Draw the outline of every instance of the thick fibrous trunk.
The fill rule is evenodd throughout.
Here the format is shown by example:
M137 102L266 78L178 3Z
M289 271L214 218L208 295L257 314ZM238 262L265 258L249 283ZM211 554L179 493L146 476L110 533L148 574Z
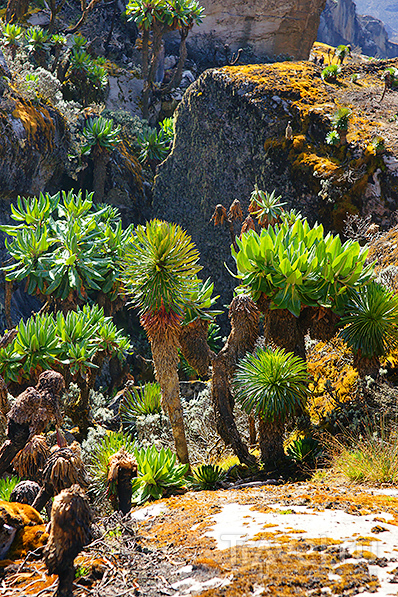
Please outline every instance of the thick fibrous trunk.
M19 424L11 419L8 423L7 434L9 439L4 442L0 450L0 478L7 469L18 452L24 447L28 440L30 434L29 429L29 425L25 424Z
M110 155L107 149L106 149L100 147L93 150L93 159L94 163L93 174L93 185L94 195L96 202L102 202L104 197L105 184L106 178L106 167L110 159Z
M231 332L225 346L213 360L212 391L212 399L218 432L226 444L231 446L241 462L248 464L255 464L255 459L249 452L247 447L243 442L237 429L233 414L234 402L230 386L230 381L235 371L238 360L244 356L247 351L252 351L258 338L259 312L256 306L248 296L241 295L234 298L230 306L229 315L231 319Z
M284 425L279 421L270 421L259 418L259 443L261 455L261 460L266 470L278 468L285 458L283 446L283 439Z
M12 461L14 457L15 457L19 450L10 440L6 440L3 444L0 450L0 477L5 473Z
M153 25L153 34L152 55L148 71L148 75L144 83L144 87L142 99L143 118L148 120L149 112L149 100L151 91L155 76L158 60L162 45L163 28L155 23Z
M155 376L161 387L162 399L164 410L168 413L172 429L177 455L181 463L189 463L188 451L185 432L179 389L179 380L177 370L179 360L178 349L178 341L177 336L171 333L163 335L155 336L150 337L152 353L155 369Z
M264 326L264 334L267 339L276 345L305 359L304 331L300 327L298 319L286 309L279 309L271 310L269 307L269 301L260 299L257 304L262 313L265 315Z
M354 356L353 365L357 370L360 377L370 376L375 379L379 376L380 364L380 360L378 356L370 357L366 357L360 353L362 351L358 351Z
M182 326L179 335L179 344L183 355L191 367L195 369L200 377L207 377L209 374L209 368L215 355L210 349L207 342L208 321L197 319L186 326Z
M118 471L118 493L119 509L123 514L127 514L131 509L132 490L132 486L131 481L134 475L131 470L120 467Z
M39 512L43 509L52 497L54 497L54 493L50 491L49 490L48 488L43 486L40 490L33 503L32 506L35 509Z

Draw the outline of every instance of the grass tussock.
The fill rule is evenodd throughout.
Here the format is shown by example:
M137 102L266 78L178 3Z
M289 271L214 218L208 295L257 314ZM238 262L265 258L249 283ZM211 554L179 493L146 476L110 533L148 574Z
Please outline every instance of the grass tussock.
M341 474L349 480L355 482L374 484L394 484L398 483L398 434L397 430L383 432L378 434L369 432L366 436L358 439L349 447L339 444L339 449L333 460L333 469L335 473Z

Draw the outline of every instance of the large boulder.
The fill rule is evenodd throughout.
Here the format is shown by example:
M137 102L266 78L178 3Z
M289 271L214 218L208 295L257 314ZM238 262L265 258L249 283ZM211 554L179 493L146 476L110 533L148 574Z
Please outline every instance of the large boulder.
M398 203L397 172L393 170L398 152L394 124L388 121L388 112L379 111L376 117L373 106L378 105L382 89L381 74L387 64L376 64L347 66L340 85L326 85L321 78L321 68L309 62L285 63L224 68L205 72L187 91L177 111L175 124L176 136L172 152L159 167L155 180L153 210L154 216L178 223L188 231L200 250L204 277L210 276L215 283L217 294L221 294L220 305L229 303L236 283L224 264L234 271L234 262L231 257L228 226L214 227L211 217L217 204L222 203L228 209L234 199L240 200L245 213L255 184L264 190L282 195L287 207L300 210L312 222L321 221L328 230L342 231L347 214L360 212L366 216L370 208L380 224L387 225ZM361 112L361 118L353 119L348 136L349 146L334 149L325 144L325 138L331 127L331 117L339 105L350 105L351 101ZM390 153L377 152L371 144L373 137L380 134L389 139ZM366 85L363 90L350 81L351 72L359 72ZM288 120L292 122L293 140L284 138ZM397 95L390 91L389 100L398 102Z

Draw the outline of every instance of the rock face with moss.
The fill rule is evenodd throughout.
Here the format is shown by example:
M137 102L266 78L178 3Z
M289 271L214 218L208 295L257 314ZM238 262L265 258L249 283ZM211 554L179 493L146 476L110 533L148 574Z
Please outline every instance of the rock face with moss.
M28 100L13 94L9 94L0 98L0 183L1 193L3 197L8 195L14 197L19 194L35 194L44 189L52 179L56 179L64 169L63 163L67 162L68 136L68 128L63 118L58 111L48 105L34 104Z
M154 190L154 216L181 223L199 247L205 276L211 275L224 304L230 301L235 283L223 263L234 269L230 254L230 240L227 228L217 227L210 221L216 205L221 202L228 209L234 199L239 199L245 212L255 183L263 190L275 190L288 203L286 207L299 209L312 222L319 220L329 229L341 231L348 213L372 213L376 222L386 225L398 202L397 156L398 150L392 123L388 122L390 112L398 101L398 94L390 92L386 106L378 103L383 87L380 76L387 64L347 65L337 85L323 83L320 68L309 62L294 63L286 62L269 65L224 68L205 72L189 89L177 110L175 143L172 153L159 167ZM353 112L348 133L348 145L333 149L324 143L326 135L331 129L331 118L340 105L352 106ZM387 149L371 142L378 133L383 135ZM360 72L361 87L355 85L350 79L352 72ZM288 121L292 121L293 139L286 139L285 133ZM327 48L318 45L316 52L327 53Z
M325 4L325 0L288 0L284 2L276 2L272 0L243 0L223 2L219 0L204 0L200 3L205 7L206 18L200 26L194 28L188 39L188 47L196 54L214 64L214 54L216 47L228 43L234 52L239 48L250 46L252 50L252 62L257 59L262 60L268 56L288 55L298 59L306 59L317 34L320 16Z

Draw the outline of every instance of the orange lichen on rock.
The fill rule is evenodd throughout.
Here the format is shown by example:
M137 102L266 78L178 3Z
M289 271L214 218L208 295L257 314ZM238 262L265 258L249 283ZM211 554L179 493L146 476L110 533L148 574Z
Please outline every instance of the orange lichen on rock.
M308 356L307 363L308 371L315 381L310 384L311 390L311 397L309 403L309 410L312 418L317 420L320 414L326 414L332 410L336 403L331 399L330 392L326 392L326 384L330 384L332 391L339 402L344 402L352 399L355 395L358 378L358 373L352 364L352 356L351 352L345 343L340 338L335 338L328 342L319 342L311 350Z
M46 531L44 523L43 525L28 526L18 531L10 549L7 555L11 560L22 558L26 556L28 552L33 551L39 547L46 545L49 536Z
M37 136L39 132L43 136L47 143L47 149L52 150L54 140L55 128L53 121L47 109L42 106L38 107L33 106L32 103L26 100L18 100L12 113L12 117L20 119L24 127L29 141L37 143Z

